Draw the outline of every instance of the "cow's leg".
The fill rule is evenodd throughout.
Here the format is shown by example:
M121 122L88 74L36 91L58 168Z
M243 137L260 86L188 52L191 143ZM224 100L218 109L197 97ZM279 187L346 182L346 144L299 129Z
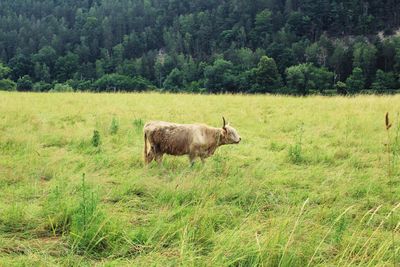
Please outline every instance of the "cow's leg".
M144 137L144 159L145 165L148 165L154 158L153 145L150 144L150 149L148 149L148 143L150 143L150 142L147 137L147 135L145 132Z
M154 159L154 153L151 149L148 153L147 160L148 164L152 162Z
M155 157L156 162L159 164L163 163L162 162L163 157L163 153L157 153Z
M194 154L189 154L189 156L190 166L193 167L195 162L196 155Z
M152 146L148 152L147 151L146 158L146 164L148 164L152 162L155 156L154 150Z

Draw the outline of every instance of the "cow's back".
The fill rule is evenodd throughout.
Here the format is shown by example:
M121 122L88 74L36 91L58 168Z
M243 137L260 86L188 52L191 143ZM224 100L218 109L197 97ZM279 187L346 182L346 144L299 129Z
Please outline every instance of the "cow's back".
M159 121L155 121L146 124L144 128L145 133L147 137L151 144L158 153L164 153L172 155L184 155L189 153L190 149L190 145L192 141L193 137L193 131L191 125L178 124L166 122Z

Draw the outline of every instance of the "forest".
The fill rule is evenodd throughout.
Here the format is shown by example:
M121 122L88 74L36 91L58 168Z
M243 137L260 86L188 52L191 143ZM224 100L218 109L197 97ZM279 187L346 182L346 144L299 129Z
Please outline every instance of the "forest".
M0 89L12 91L127 91L162 90L175 92L244 93L284 93L305 95L311 92L359 93L368 90L379 93L400 90L400 35L397 31L400 26L400 1L392 0L210 0L42 0L1 0L0 5Z

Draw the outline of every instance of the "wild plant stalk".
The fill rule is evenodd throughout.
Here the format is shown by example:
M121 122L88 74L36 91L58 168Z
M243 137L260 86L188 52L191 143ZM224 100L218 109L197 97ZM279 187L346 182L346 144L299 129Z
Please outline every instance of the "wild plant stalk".
M287 250L290 244L294 233L299 223L301 217L304 211L305 207L309 200L308 197L305 202L304 202L298 217L292 230L289 237L287 242L286 244L280 260L278 266L281 266L283 260Z
M387 173L389 180L389 185L391 194L394 196L395 192L394 194L393 185L394 185L392 169L393 169L392 160L392 148L391 143L390 130L392 126L391 122L390 124L389 112L387 112L385 118L385 122L387 137L387 145L386 143L387 153L388 165ZM392 214L390 222L391 226L393 226L392 235L393 256L393 260L394 266L397 266L397 261L395 243L395 234L394 219L394 215Z
M389 220L389 218L393 218L393 215L398 207L400 206L400 203L394 207L388 214L385 218L381 220L380 224L375 229L370 236L363 245L359 251L361 253L364 249L364 253L362 257L361 257L362 259L366 257L368 251L368 247L367 246L373 238L379 231L382 227L384 225L385 221ZM356 258L353 258L349 265L351 265L355 259ZM394 238L392 241L394 245Z
M295 144L289 147L289 158L293 163L297 164L301 163L303 159L302 150L302 145L304 130L304 123L301 123L299 126L297 135L296 136L297 139Z
M354 207L352 206L350 206L343 212L339 215L324 236L315 250L312 256L307 265L307 266L311 266L311 265L313 261L315 256L319 250L325 240L328 236L332 230L333 228L340 219L352 208Z
M376 208L373 208L366 212L360 220L356 230L355 230L351 236L350 240L354 240L356 236L357 233L359 233L359 235L357 241L355 242L353 247L351 247L351 243L349 242L346 247L339 260L338 266L343 266L344 264L343 265L341 264L346 254L349 254L349 258L353 253L353 252L358 244L360 239L362 235L364 230L360 230L363 222L365 218L367 218L368 215L371 214L370 219L367 223L367 225L372 218L373 218L376 213L382 206L383 205L381 205Z
M376 264L375 262L378 257L378 256L382 258L387 251L390 250L391 244L391 240L387 241L382 242L382 245L376 250L375 254L372 258L368 263L367 267L369 266L373 266L374 262L376 266Z
M82 178L82 199L83 203L86 203L85 190L86 192L85 183L85 173L83 173ZM86 207L83 207L83 224L85 228L86 226Z
M392 182L391 180L392 174L391 157L391 144L390 131L389 131L392 126L389 119L389 114L387 111L385 118L385 122L387 137L387 141L386 148L387 146L388 164L388 176L390 179L390 183Z

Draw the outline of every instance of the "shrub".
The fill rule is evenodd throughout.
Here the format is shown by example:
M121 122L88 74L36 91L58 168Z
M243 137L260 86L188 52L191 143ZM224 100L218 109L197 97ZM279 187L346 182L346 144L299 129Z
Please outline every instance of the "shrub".
M17 91L32 91L33 87L33 84L30 77L27 75L24 76L18 79L17 84Z
M183 81L184 77L182 71L177 68L174 68L166 78L163 85L165 89L173 91L179 91L177 90L183 89Z
M301 162L302 160L302 147L300 143L296 143L296 144L290 146L289 149L288 154L289 158L292 163L297 164Z
M144 125L144 121L143 120L139 118L140 119L134 119L133 123L134 127L136 130L137 131L141 131Z
M48 83L41 81L40 82L34 83L33 87L33 91L38 92L46 92L51 90L52 89L52 85Z
M295 144L289 146L288 155L290 161L295 164L299 164L299 163L303 162L302 147L302 138L304 131L303 124L301 124L298 129L298 132L296 138Z
M18 232L25 231L29 228L31 228L31 222L27 216L26 207L22 205L17 203L12 204L4 207L0 207L1 208L0 217L0 232L5 233L13 233Z
M106 241L105 243L106 233L105 229L106 225L106 217L102 211L98 209L98 199L94 192L90 192L89 188L85 183L85 177L83 176L81 189L80 187L81 198L78 206L72 216L71 231L70 241L71 241L73 250L77 252L83 252L100 251L106 249Z
M336 83L335 86L336 91L338 94L345 95L347 94L347 85L343 82L340 81Z
M115 246L121 249L123 244L121 228L118 221L106 215L103 209L99 207L99 199L96 193L86 182L84 173L83 175L82 182L78 189L72 190L77 193L72 195L66 184L59 184L51 190L48 197L43 206L43 215L48 221L47 230L50 230L53 235L60 235L66 237L72 251L79 254L94 254L111 255L114 251Z
M287 85L291 88L296 90L298 94L304 95L308 94L311 89L318 89L322 93L324 89L329 89L331 86L331 82L333 77L333 73L324 68L319 68L310 63L306 63L289 67L286 70Z
M92 81L88 80L78 80L70 79L72 80L68 80L67 83L69 85L75 90L83 91L87 91L91 90L92 86Z
M91 142L94 147L99 147L101 143L100 136L100 134L98 130L94 130Z
M111 135L115 135L118 131L119 129L119 125L118 120L114 117L112 120L110 128L110 133Z
M0 79L0 90L11 91L15 91L16 89L16 83L9 79Z
M97 91L110 91L125 90L129 90L131 85L131 79L128 77L123 75L117 74L106 74L96 81L93 85L93 86L96 90Z
M46 228L51 231L52 235L63 235L68 233L70 229L71 224L71 220L75 203L68 195L66 191L66 184L59 184L54 187L50 192L46 201L43 206L43 216L48 219L48 225Z
M155 87L151 84L152 83L141 76L137 76L133 78L131 84L132 82L132 88L130 89L141 91L149 89L155 89Z
M101 78L94 82L93 87L96 91L140 91L145 90L149 88L153 88L150 82L140 76L137 76L133 79L127 76L118 74L105 74Z
M49 91L52 92L72 92L74 91L72 87L70 85L66 84L57 83L53 86L55 87Z

